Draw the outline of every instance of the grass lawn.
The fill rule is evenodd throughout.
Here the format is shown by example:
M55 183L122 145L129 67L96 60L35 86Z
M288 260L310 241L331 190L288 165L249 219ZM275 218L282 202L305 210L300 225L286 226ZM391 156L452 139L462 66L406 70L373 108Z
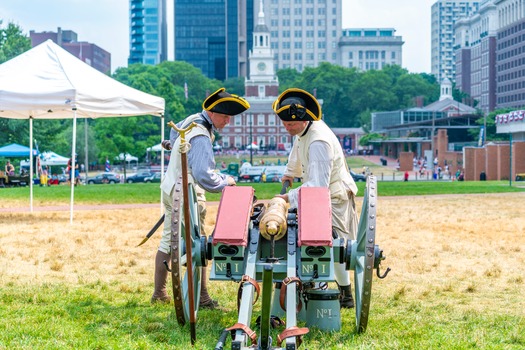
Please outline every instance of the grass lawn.
M525 187L511 186L505 181L482 181L460 182L436 181L378 181L378 196L430 195L443 194L460 194L520 192L525 191ZM120 204L143 203L158 203L160 199L160 191L159 184L137 183L139 184L113 184L79 186L75 188L75 204ZM33 206L67 205L70 201L70 187L65 185L46 187L33 186ZM30 187L21 187L0 189L0 198L4 199L0 203L0 208L6 208L10 206L22 206L29 205ZM281 191L281 183L253 183L239 182L238 186L253 186L258 199L269 199ZM220 193L211 193L206 195L208 201L220 201ZM356 183L359 190L358 197L363 195L365 185L364 181ZM294 186L300 185L294 182Z

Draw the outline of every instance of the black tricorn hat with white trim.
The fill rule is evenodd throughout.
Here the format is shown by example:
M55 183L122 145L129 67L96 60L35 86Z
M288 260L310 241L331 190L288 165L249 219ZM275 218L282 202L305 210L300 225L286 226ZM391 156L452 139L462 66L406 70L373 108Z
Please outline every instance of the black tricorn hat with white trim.
M206 98L206 99L203 103L203 108L204 110L232 116L240 114L250 108L250 104L243 98L239 96L226 92L225 88L221 88Z
M321 107L316 98L309 93L301 89L295 88L290 88L283 92L274 102L272 106L273 109L282 121L316 121L320 120L322 116Z

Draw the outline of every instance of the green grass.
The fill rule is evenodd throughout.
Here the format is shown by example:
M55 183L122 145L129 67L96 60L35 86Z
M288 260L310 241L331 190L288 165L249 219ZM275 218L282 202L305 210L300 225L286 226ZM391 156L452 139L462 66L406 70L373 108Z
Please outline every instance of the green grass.
M4 285L0 291L1 306L0 311L0 349L190 349L189 325L181 327L177 324L172 305L151 305L145 296L150 290L150 286L134 285L132 276L123 282L82 284L74 287L62 284L26 285L21 283ZM479 311L472 308L459 307L468 296L454 291L448 295L430 294L421 299L390 290L379 281L374 287L374 301L367 331L363 334L356 334L354 323L354 310L342 310L342 329L338 332L324 333L312 328L304 338L303 349L455 349L523 349L525 345L525 319L521 310L492 310ZM223 311L200 310L197 319L197 342L194 349L213 349L222 330L236 320L235 298L224 291L218 296ZM259 315L259 302L254 309L253 320ZM274 340L282 329L272 331ZM230 339L225 350L230 348Z
M385 196L426 195L449 194L501 193L506 192L524 192L525 188L515 185L510 187L508 181L485 181L459 182L437 181L411 181L407 182L397 181L378 181L378 196ZM143 203L158 203L160 196L159 184L139 184L96 185L80 186L75 188L75 204L120 204ZM70 186L61 185L61 186L44 187L34 186L33 194L34 202L44 206L46 202L58 202L66 204L70 202ZM281 191L281 183L250 183L240 182L238 186L253 186L257 199L269 199ZM27 201L29 197L29 187L0 189L0 198L7 200ZM221 193L210 193L206 195L208 201L219 201ZM359 191L358 196L363 196L365 183L357 183ZM294 187L298 186L298 183L294 183Z

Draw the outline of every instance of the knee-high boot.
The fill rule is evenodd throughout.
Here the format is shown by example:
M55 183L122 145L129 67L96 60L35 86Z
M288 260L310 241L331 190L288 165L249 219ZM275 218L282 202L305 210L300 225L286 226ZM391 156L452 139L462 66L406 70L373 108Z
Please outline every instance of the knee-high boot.
M164 266L164 261L170 261L170 255L157 250L155 261L155 269L154 282L155 286L154 288L154 292L151 298L152 303L158 302L165 303L170 303L172 298L168 295L166 287L168 272L165 265Z
M214 309L214 308L218 307L218 302L212 299L208 293L207 286L207 267L202 267L201 274L201 285L200 300L199 307L202 308Z
M354 302L352 294L351 285L351 284L347 286L339 286L340 294L340 304L341 308L354 308Z

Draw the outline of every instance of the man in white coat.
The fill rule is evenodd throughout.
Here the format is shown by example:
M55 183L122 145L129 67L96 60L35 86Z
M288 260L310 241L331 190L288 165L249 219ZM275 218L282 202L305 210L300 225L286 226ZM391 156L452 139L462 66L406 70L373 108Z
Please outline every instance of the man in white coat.
M203 227L206 211L206 204L205 191L212 192L221 192L225 186L233 186L237 183L231 176L215 172L216 165L213 150L214 132L221 130L230 122L231 117L242 113L250 107L249 103L241 97L226 92L223 87L209 96L203 103L203 108L202 112L190 115L176 125L180 128L186 128L194 121L197 125L185 134L185 140L191 146L187 153L188 171L188 181L195 185L200 214L201 228L201 234L205 235ZM182 170L181 164L180 141L179 135L175 130L171 130L168 147L172 149L170 161L163 181L160 187L164 193L163 200L165 208L164 228L155 260L155 287L151 302L170 302L171 299L166 290L166 284L168 272L163 262L170 261L171 245L171 232L173 193L177 179L181 176ZM210 298L207 289L206 267L202 268L200 302L199 307L204 308L213 308L217 306L217 302Z
M349 171L343 151L338 139L328 126L321 120L322 116L321 107L315 97L301 89L291 88L282 93L273 104L273 109L282 121L288 133L295 138L282 182L289 181L292 185L294 178L302 178L302 187L329 187L332 210L332 228L337 235L345 240L354 239L357 231L357 218L354 199L357 192L357 187ZM343 308L354 308L354 303L351 290L350 276L344 265L336 263L334 272L340 291L340 303ZM276 195L290 203L290 207L297 207L299 188L291 189L284 195Z

